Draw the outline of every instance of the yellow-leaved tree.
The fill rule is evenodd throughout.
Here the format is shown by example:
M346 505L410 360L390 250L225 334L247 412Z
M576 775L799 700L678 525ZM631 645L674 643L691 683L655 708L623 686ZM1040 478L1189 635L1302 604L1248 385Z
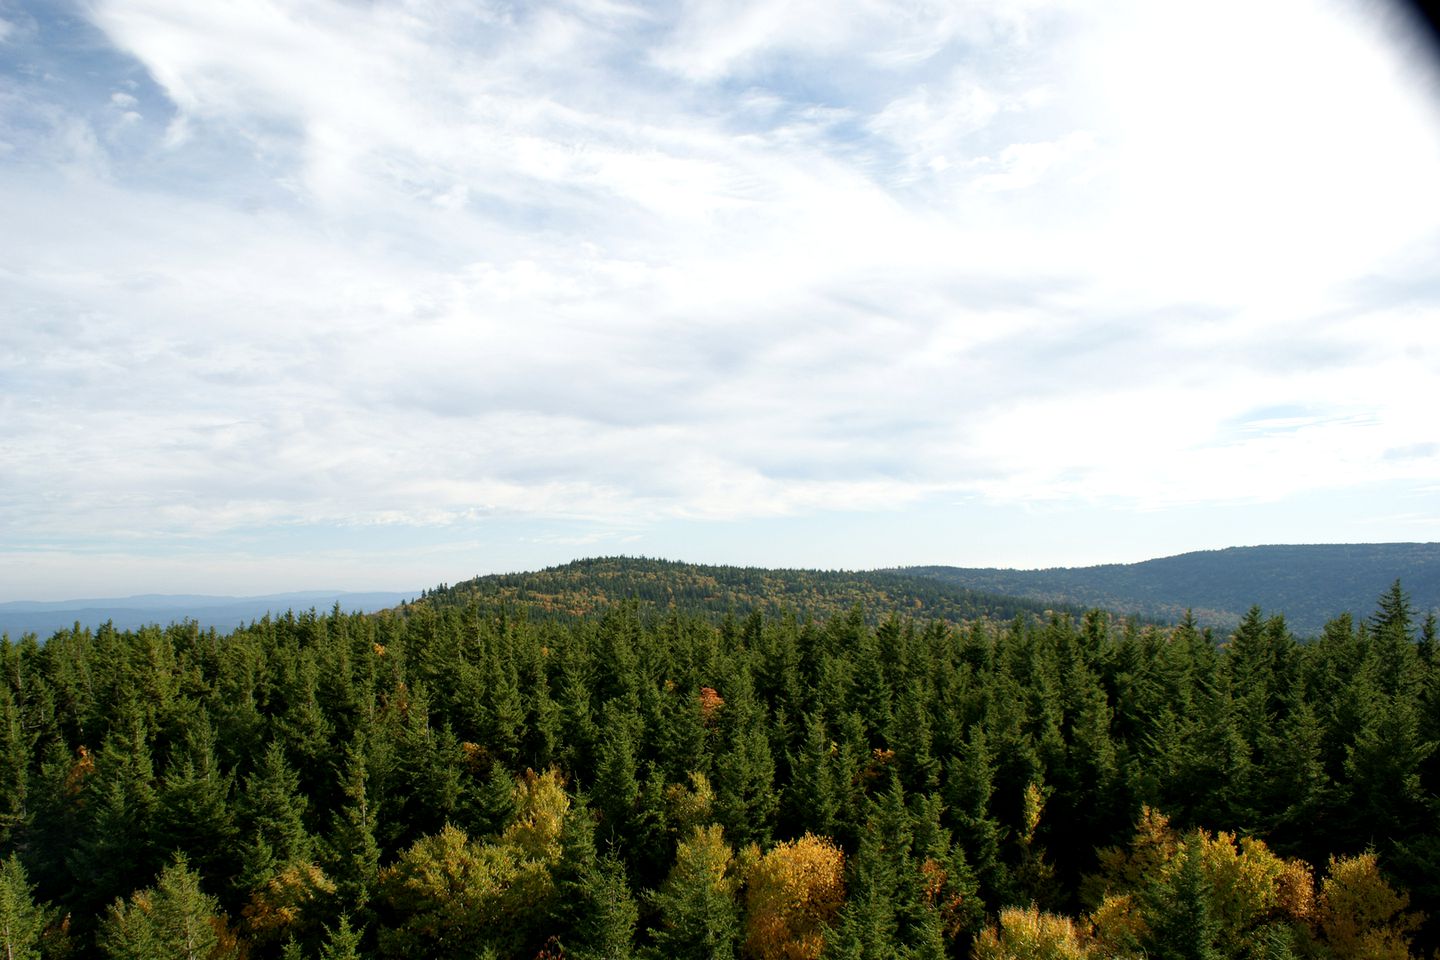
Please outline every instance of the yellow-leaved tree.
M1338 960L1406 960L1409 956L1409 935L1419 927L1422 918L1418 914L1406 912L1409 902L1408 895L1394 890L1380 873L1375 853L1368 852L1359 856L1344 858L1330 857L1327 877L1323 881L1315 906L1315 919L1319 934Z
M467 958L474 956L478 945L486 945L507 956L524 950L539 933L534 928L547 914L556 889L549 869L561 855L560 835L569 803L558 773L553 770L540 775L529 772L515 785L516 816L496 843L477 843L452 824L417 841L383 872L380 881L382 916L379 944L382 955L398 957Z
M1093 952L1081 928L1069 918L1041 911L1033 904L1027 908L1009 907L1000 911L997 924L983 930L972 947L972 960L1086 960L1105 955Z
M1085 898L1096 905L1089 918L1091 940L1099 955L1116 960L1177 954L1200 957L1270 956L1304 955L1337 960L1409 960L1409 936L1420 926L1421 916L1407 912L1408 896L1392 888L1380 872L1374 853L1330 860L1328 873L1317 892L1312 870L1305 862L1279 857L1260 839L1197 830L1182 836L1172 830L1164 816L1145 808L1130 848L1100 851L1101 871L1083 884Z
M799 840L777 844L754 864L746 876L745 953L759 960L817 960L823 951L825 927L833 921L844 901L844 855L831 840L807 833Z

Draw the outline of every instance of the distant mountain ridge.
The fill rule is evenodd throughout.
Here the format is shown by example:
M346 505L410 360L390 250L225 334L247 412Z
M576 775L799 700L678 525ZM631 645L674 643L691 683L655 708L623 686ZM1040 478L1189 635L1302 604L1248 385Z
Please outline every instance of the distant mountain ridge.
M709 615L790 612L823 620L860 604L872 619L896 615L959 622L1043 614L1047 609L1077 615L1092 607L1159 622L1174 622L1190 609L1201 624L1227 630L1254 604L1269 614L1283 613L1291 629L1301 637L1318 634L1326 622L1344 611L1363 619L1373 611L1378 597L1398 578L1411 598L1418 620L1440 609L1440 543L1251 546L1192 552L1134 563L1032 570L923 566L862 571L832 571L707 565L634 557L590 558L531 572L488 575L422 592L305 591L249 597L154 594L123 598L0 603L0 631L15 639L30 631L44 638L77 622L92 627L110 620L120 630L187 620L225 631L272 613L332 608L369 613L393 607L429 606L504 605L538 618L567 619L584 616L617 601L633 600L652 612L673 608Z
M119 598L90 598L60 601L17 601L0 603L0 634L8 634L13 641L30 632L44 638L77 622L90 628L110 620L118 630L135 629L151 624L165 625L180 620L195 620L200 627L228 631L263 617L266 613L281 614L288 610L330 609L337 602L345 612L373 612L391 607L417 595L419 591L336 591L314 590L246 597L150 594Z
M1169 621L1177 620L1189 608L1202 623L1219 627L1232 627L1251 606L1258 604L1268 614L1283 613L1291 630L1301 635L1316 635L1328 620L1345 611L1363 619L1374 610L1377 598L1398 578L1421 619L1428 612L1440 612L1440 543L1366 544L1265 545L1192 552L1134 563L1034 570L932 566L898 568L894 571L972 589L1086 607L1097 607Z

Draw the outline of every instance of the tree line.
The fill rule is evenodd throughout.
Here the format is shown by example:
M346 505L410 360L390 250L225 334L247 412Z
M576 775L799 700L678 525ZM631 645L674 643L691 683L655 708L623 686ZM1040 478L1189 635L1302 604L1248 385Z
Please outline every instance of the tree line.
M1232 635L1217 638L1188 617L1170 626L1025 610L1009 621L926 622L856 606L818 621L783 613L713 617L622 602L567 620L531 619L499 603L417 604L380 615L288 614L224 634L183 623L131 631L80 628L0 644L0 947L8 958L670 958L1176 958L1254 960L1426 957L1440 942L1432 916L1440 907L1440 682L1433 616L1419 624L1398 582L1368 618L1337 617L1313 641L1297 642L1281 617L1252 609Z

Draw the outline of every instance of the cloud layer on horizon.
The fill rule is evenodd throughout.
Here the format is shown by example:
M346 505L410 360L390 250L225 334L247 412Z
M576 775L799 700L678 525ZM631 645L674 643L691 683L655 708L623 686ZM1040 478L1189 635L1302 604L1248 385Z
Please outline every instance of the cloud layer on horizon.
M1432 490L1440 469L1440 424L1432 414L1440 369L1440 129L1435 76L1375 5L1225 2L1186 12L1145 4L629 3L617 0L468 5L100 0L46 17L0 3L0 291L0 537L12 554L214 539L278 525L446 527L494 516L642 526L659 518L739 519L898 508L953 497L979 503L1118 502L1149 510L1399 483Z

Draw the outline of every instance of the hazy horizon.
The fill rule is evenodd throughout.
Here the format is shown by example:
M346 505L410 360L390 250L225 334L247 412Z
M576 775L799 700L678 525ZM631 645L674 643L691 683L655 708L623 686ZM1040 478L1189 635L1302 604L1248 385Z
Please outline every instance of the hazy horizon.
M1099 566L1125 566L1199 553L1277 546L1372 546L1381 544L1352 542L1316 544L1242 544L1133 559L1106 561L1091 564L1053 565L1004 565L994 564L904 563L864 567L812 565L774 565L700 561L678 556L654 556L635 553L602 554L579 554L567 560L524 567L487 570L403 589L391 585L360 590L298 586L293 589L246 594L230 593L189 594L156 592L118 596L61 596L44 598L28 597L18 598L0 597L0 607L36 606L79 610L78 604L122 602L136 608L147 606L136 601L157 601L148 605L157 609L194 607L194 601L236 601L289 600L310 597L356 597L386 594L417 598L424 592L442 585L460 582L476 577L525 573L591 560L620 556L706 566L760 567L774 569L802 569L841 572L882 570L945 566L968 569L986 569L1036 572L1051 569L1080 569ZM1440 541L1413 541L1421 544Z

